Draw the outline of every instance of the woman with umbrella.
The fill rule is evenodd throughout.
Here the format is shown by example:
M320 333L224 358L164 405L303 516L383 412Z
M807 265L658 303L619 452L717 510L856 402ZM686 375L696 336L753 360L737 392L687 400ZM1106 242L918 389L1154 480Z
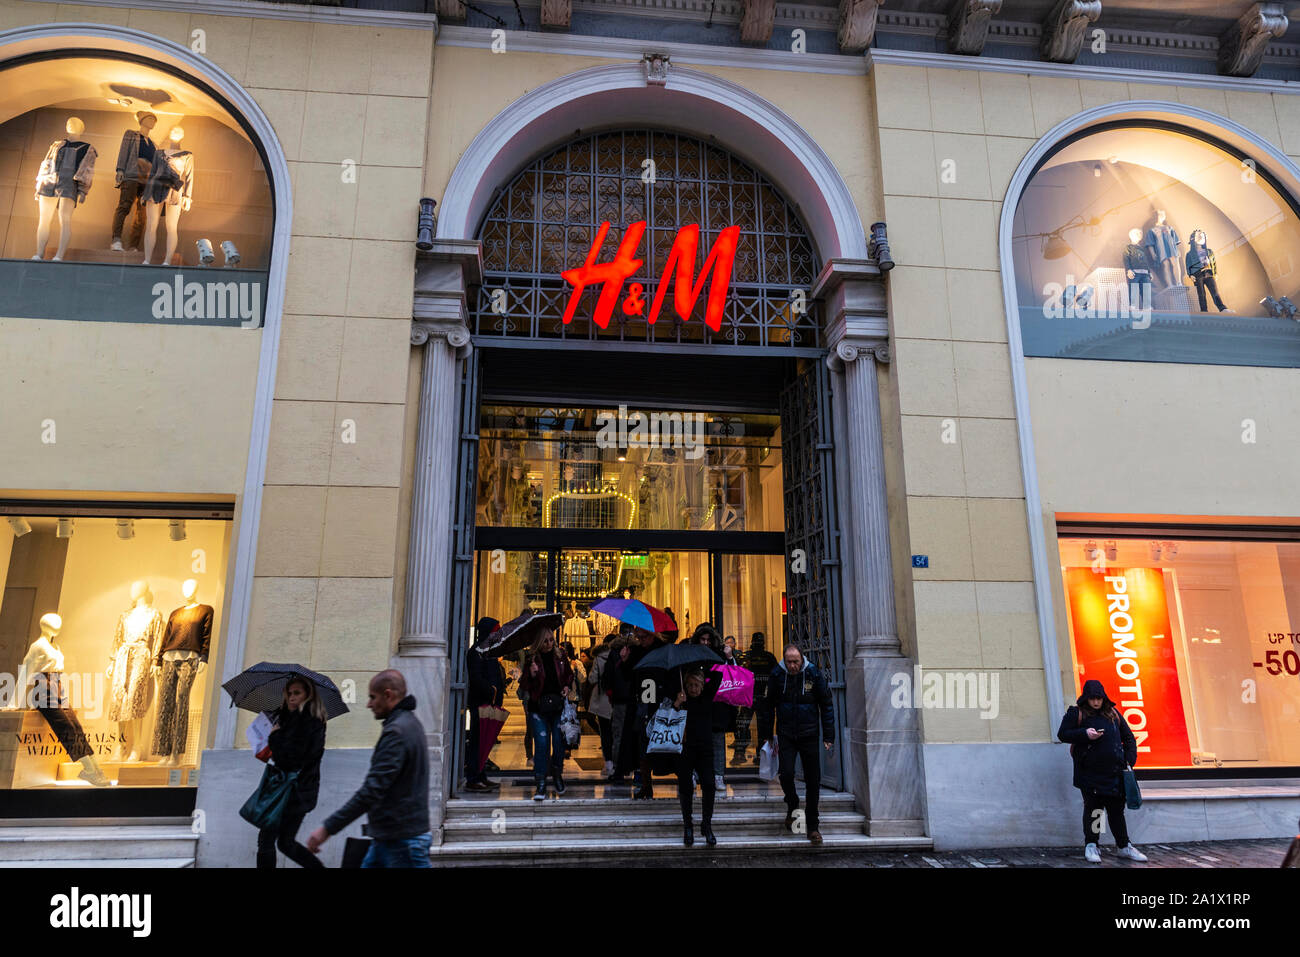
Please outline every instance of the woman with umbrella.
M274 723L268 742L275 765L283 770L299 772L293 790L277 826L259 829L257 847L257 868L274 868L276 864L276 848L302 867L324 869L324 864L295 838L306 815L316 807L320 777L320 766L324 751L326 732L326 711L311 682L300 676L294 676L285 683L282 705L272 715Z
M684 825L684 845L691 846L694 842L692 812L694 791L693 774L698 777L702 794L702 811L701 832L709 846L715 846L718 842L710 827L716 794L712 729L713 698L721 684L722 673L711 671L707 680L701 671L692 671L684 677L682 690L677 694L674 704L675 709L687 711L686 726L677 767L678 794Z
M564 704L573 681L573 673L563 652L557 649L553 629L547 628L541 631L523 668L519 683L527 695L528 720L534 736L534 771L536 786L533 801L544 801L546 797L546 779L548 771L552 774L556 795L563 795L566 789L562 774L566 748L565 740L559 726Z
M267 742L275 766L287 772L297 772L292 791L276 824L259 829L257 849L257 868L274 868L276 848L304 868L323 868L322 861L296 840L296 834L306 815L315 808L319 792L320 766L325 746L325 722L349 711L339 690L329 678L297 664L260 662L222 684L234 706L257 713L267 713L274 723Z

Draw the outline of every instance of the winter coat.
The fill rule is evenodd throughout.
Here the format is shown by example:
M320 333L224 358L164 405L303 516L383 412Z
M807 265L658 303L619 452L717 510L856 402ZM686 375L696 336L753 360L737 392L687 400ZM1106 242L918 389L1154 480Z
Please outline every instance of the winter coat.
M533 676L531 664L534 659L530 657L522 667L519 681L520 689L527 696L526 709L531 712L537 711L540 704L545 684L545 676L542 672L543 663L540 655L537 655L538 673ZM573 673L569 663L561 650L557 648L553 653L553 657L558 693L567 700L567 690L573 681Z
M610 650L607 646L595 656L588 678L589 684L593 686L589 703L589 711L598 717L612 718L612 702L605 689L604 674L605 670L609 668Z
M383 730L372 754L368 775L361 787L344 806L326 819L323 826L329 834L336 834L363 813L368 815L368 835L375 840L388 841L407 839L430 832L428 745L424 728L414 713L416 700L408 694L383 721Z
M506 683L497 660L480 654L477 650L471 648L466 658L468 686L468 705L473 708L485 705L500 707L504 699Z
M1217 263L1213 251L1206 246L1192 243L1185 257L1185 263L1188 275L1194 277L1203 273L1210 276L1217 275Z
M1096 713L1089 708L1085 697L1081 696L1075 705L1068 709L1058 730L1058 739L1073 745L1073 785L1081 790L1092 790L1105 795L1123 794L1121 773L1125 767L1132 767L1136 762L1136 741L1126 719L1115 708L1114 702L1105 696L1102 710ZM1095 741L1090 740L1087 734L1088 727L1103 731L1103 736ZM1114 720L1105 717L1108 712L1114 714Z
M710 671L706 677L705 686L700 696L693 698L688 696L680 709L675 704L675 694L672 703L675 710L685 710L687 714L685 733L683 737L683 749L712 749L713 715L713 711L716 706L714 698L721 684L722 677L720 673Z
M276 712L275 721L280 727L271 732L268 740L272 759L276 766L286 771L298 771L295 789L288 802L286 813L301 812L305 813L314 809L317 803L320 779L320 766L324 751L326 733L325 722L302 710L295 711L285 707Z
M827 681L816 666L805 658L799 674L791 675L783 664L778 665L768 676L765 695L760 706L762 714L763 732L760 736L764 742L772 737L772 724L775 719L776 736L803 739L817 736L819 731L823 741L833 743L835 739L833 700Z

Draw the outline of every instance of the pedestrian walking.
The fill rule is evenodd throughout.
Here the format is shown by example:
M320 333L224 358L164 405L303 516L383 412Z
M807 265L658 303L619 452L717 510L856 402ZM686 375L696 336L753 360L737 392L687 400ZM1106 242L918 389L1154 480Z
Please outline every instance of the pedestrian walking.
M787 805L786 828L793 830L799 803L794 778L796 756L802 760L805 786L805 825L808 838L815 846L823 843L819 829L818 806L821 772L821 744L829 752L835 739L834 717L831 692L824 676L802 653L796 645L790 644L785 648L783 664L776 667L768 677L763 705L763 741L775 740L779 759L778 775Z
M765 697L768 677L778 664L774 656L766 650L764 632L757 631L752 634L750 646L743 658L744 665L754 676L753 708L740 708L737 715L737 729L733 751L733 764L742 763L747 759L749 746L751 739L751 722L759 704ZM756 748L752 761L756 766L759 762L759 754Z
M408 694L404 675L390 668L375 675L370 681L367 706L383 726L371 758L368 774L360 789L346 803L310 835L307 848L315 854L323 843L364 813L368 816L367 833L373 840L362 864L362 868L430 868L431 836L429 812L429 780L428 745L423 726L415 715L416 699Z
M683 844L689 846L694 845L693 816L694 776L698 777L702 796L701 833L710 847L718 844L711 825L715 799L715 751L712 738L714 696L721 684L721 673L710 672L707 680L702 672L694 671L684 677L681 690L676 695L673 708L687 712L686 725L676 771L679 799L684 827Z
M1127 722L1106 694L1103 684L1098 679L1087 680L1075 705L1068 708L1058 731L1058 739L1069 744L1073 765L1073 785L1081 791L1083 799L1083 827L1085 842L1085 860L1094 863L1101 863L1099 845L1104 823L1108 822L1121 857L1140 862L1148 861L1147 857L1129 841L1125 811L1124 771L1135 764L1137 755L1135 738Z
M486 761L480 764L481 734L479 708L485 706L500 708L504 703L505 679L498 660L486 657L479 652L484 640L501 627L497 618L481 617L475 627L475 644L466 655L467 685L467 700L469 719L468 745L465 751L465 768L466 790L478 792L497 790L501 784L489 779L486 772Z
M602 645L596 650L588 676L588 685L591 690L587 712L595 717L599 731L601 753L604 761L603 775L608 779L613 775L614 769L613 703L609 694L605 689L604 672L609 665L610 655L614 651L617 635L612 633L605 637Z
M327 716L324 705L311 682L296 676L285 685L283 705L272 715L273 727L268 740L272 760L277 767L287 772L297 772L297 777L277 826L260 829L258 833L256 865L259 869L276 868L276 849L303 868L324 868L323 862L295 839L305 816L317 805L320 777L320 766L325 746Z
M535 791L532 800L543 801L546 797L546 780L548 773L552 775L556 796L564 795L566 789L563 777L563 767L566 751L565 738L559 726L565 702L573 681L573 672L563 651L556 647L554 630L543 629L530 651L520 678L521 689L527 694L527 719L533 735Z

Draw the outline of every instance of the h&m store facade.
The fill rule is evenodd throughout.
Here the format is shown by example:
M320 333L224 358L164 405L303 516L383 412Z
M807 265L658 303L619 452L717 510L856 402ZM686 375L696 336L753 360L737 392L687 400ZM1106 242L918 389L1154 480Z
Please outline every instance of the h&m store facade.
M683 631L709 620L745 648L760 631L772 652L794 640L832 677L838 729L824 781L852 794L870 833L958 846L1073 842L1077 800L1054 728L1086 677L1100 677L1143 738L1148 807L1134 817L1135 841L1291 833L1299 792L1300 521L1286 485L1300 328L1281 303L1296 298L1299 121L1285 83L1148 72L1119 85L1088 69L873 49L869 57L748 52L744 65L714 48L578 53L527 37L505 55L491 53L489 31L398 13L307 14L269 4L191 15L166 36L151 32L148 10L75 25L47 21L48 3L0 3L7 197L3 255L4 469L0 670L16 672L46 641L89 692L71 706L105 786L84 778L78 738L31 707L4 710L3 817L179 817L203 810L199 865L251 864L252 836L235 812L261 772L219 684L258 660L295 660L359 689L353 713L331 723L318 821L361 781L376 728L364 709L365 681L383 666L404 671L431 740L435 831L460 785L465 655L477 616L572 608L623 592L674 610ZM120 189L109 166L145 110L158 117L152 139L183 185L156 178L144 225L158 230L151 264L111 248ZM47 158L77 145L85 201L31 195ZM926 672L957 688L993 688L992 702L927 696ZM436 229L416 248L419 197L438 198ZM207 640L171 640L206 605ZM620 286L580 269L625 261ZM1198 275L1203 251L1215 253L1215 288ZM601 427L621 414L626 430L611 445ZM205 55L177 40L206 29ZM636 440L653 421L674 441ZM140 90L167 92L141 110Z

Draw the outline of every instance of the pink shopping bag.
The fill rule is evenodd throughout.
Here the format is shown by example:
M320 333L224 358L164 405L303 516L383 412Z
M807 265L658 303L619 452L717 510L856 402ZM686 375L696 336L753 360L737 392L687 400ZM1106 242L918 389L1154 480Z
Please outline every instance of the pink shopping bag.
M715 696L715 701L736 706L753 707L754 676L749 670L742 667L725 665L714 665L712 670L722 674L722 682Z

